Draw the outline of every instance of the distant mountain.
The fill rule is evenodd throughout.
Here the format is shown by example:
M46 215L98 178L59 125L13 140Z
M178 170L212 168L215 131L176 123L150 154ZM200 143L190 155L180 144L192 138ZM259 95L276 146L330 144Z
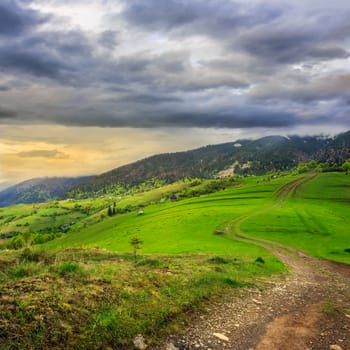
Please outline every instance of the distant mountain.
M10 187L0 192L0 207L9 206L22 203L31 203L44 202L49 200L62 198L62 195L71 189L91 179L91 176L86 176L84 177L70 178L60 177L31 179Z
M350 131L340 134L339 134L339 135L328 143L327 146L317 151L314 157L317 160L323 162L331 162L339 165L350 158Z
M302 161L306 162L312 159L319 161L340 164L350 157L350 131L332 138L327 137L273 136L264 137L257 140L244 140L216 145L212 145L189 151L156 155L115 169L99 175L69 191L68 196L77 197L92 196L110 192L120 184L129 187L138 185L153 178L169 183L187 177L195 177L208 178L219 174L223 172L227 175L234 174L251 174L260 175L269 171L288 170L298 165Z
M299 162L306 162L313 159L319 162L326 162L339 165L350 158L350 130L333 138L328 137L272 136L265 137L255 140L243 140L215 145L211 145L188 151L155 155L144 159L112 170L97 176L73 178L42 178L25 181L0 192L0 207L21 203L32 203L71 197L81 198L98 196L108 193L122 192L126 189L137 186L144 188L162 183L170 183L186 177L209 178L215 176L239 174L249 174L260 175L270 171L287 170L297 166Z

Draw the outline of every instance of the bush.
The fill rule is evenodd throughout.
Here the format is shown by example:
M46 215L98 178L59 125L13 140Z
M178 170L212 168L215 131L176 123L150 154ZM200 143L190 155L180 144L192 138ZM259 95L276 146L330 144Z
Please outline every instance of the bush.
M8 249L12 249L17 250L23 248L25 244L25 242L22 236L21 235L13 238L8 242L6 244L6 248Z
M214 257L210 259L209 258L209 262L216 264L228 264L229 262L229 260L221 257L219 256L215 256L217 257Z
M57 272L58 273L60 277L70 277L74 276L75 277L82 277L85 275L85 271L83 269L79 264L67 262L62 264L57 267L51 269L51 271Z
M50 255L46 252L42 251L33 251L29 248L25 248L22 252L19 257L20 262L40 262L49 263L53 262L55 256L54 255Z
M51 233L52 234L38 234L34 235L32 242L33 245L46 243L47 242L52 240L56 238L55 234Z
M265 260L261 257L259 257L254 261L257 263L261 264L265 264Z

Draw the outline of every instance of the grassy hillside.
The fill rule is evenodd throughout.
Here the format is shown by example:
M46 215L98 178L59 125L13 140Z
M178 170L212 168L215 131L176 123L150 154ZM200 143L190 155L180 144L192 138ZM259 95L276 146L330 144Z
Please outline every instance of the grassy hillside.
M210 178L223 171L229 175L235 174L240 175L261 175L268 172L285 171L297 166L299 162L306 162L313 159L319 162L330 164L326 166L339 166L350 157L350 131L331 138L322 137L276 136L269 136L254 140L238 140L234 142L216 145L212 145L189 151L156 155L112 170L97 176L69 191L68 196L78 198L97 196L106 193L110 193L137 185L144 184L154 181L162 183L169 183L188 177Z
M347 228L349 224L348 209L350 198L350 176L343 173L322 173L303 183L297 182L308 178L309 174L274 177L252 177L229 183L212 193L205 193L219 185L217 181L196 181L192 183L181 182L142 194L123 197L106 197L95 200L51 202L37 206L18 206L1 210L3 226L22 219L29 223L24 229L33 230L43 224L41 220L64 218L71 220L76 215L81 215L66 233L47 243L15 251L6 250L0 251L0 288L0 349L44 349L49 347L59 349L75 348L94 349L99 348L132 349L132 339L140 332L151 346L165 332L173 332L184 319L185 315L202 308L207 300L220 297L238 288L261 286L271 275L285 272L285 267L266 250L255 245L235 240L232 232L238 228L246 235L278 241L303 250L319 257L350 263L350 250ZM133 236L143 240L135 264L130 241ZM111 217L106 216L106 208L115 200L120 212ZM168 199L173 192L177 193L180 201L172 202ZM137 215L140 205L143 209L143 215ZM9 215L16 216L11 221Z
M165 202L171 197L172 193L176 193L179 198L192 197L200 194L213 192L225 187L239 184L235 179L205 180L193 179L195 180L181 181L156 189L142 193L123 195L116 193L111 194L92 199L86 199L78 200L72 199L27 205L20 205L4 208L0 208L0 239L8 239L12 237L35 236L41 241L48 235L46 238L52 238L65 232L71 232L100 223L105 220L108 213L107 207L114 207L118 214L137 210L152 203ZM29 239L34 239L34 237L26 237Z
M347 230L350 220L347 214L350 197L350 177L342 173L322 173L301 186L282 206L276 206L277 199L275 193L282 185L304 175L286 176L263 182L264 178L254 177L246 179L244 184L233 186L215 193L182 200L174 203L168 202L155 204L145 207L144 215L138 216L137 211L109 218L97 225L87 227L72 233L50 243L49 247L57 249L72 246L92 247L96 246L113 251L124 252L130 251L130 238L136 236L144 241L142 252L148 254L170 254L201 253L235 255L244 255L248 248L242 243L233 240L226 233L222 235L213 235L215 230L224 231L227 224L237 218L257 212L263 208L267 209L259 216L253 216L242 224L242 229L249 234L277 241L298 248L318 257L350 263L350 255L346 250L350 248ZM249 247L250 252L258 255L262 253L259 248Z
M225 224L234 218L258 209L266 202L270 200L273 193L282 184L295 178L293 177L285 177L262 183L257 183L256 177L246 181L245 185L231 187L216 193L174 202L150 205L144 209L144 215L139 216L136 212L116 216L101 223L63 237L52 242L49 246L53 248L62 248L70 246L76 246L91 247L96 246L110 250L121 252L130 251L129 239L135 235L144 241L142 252L149 254L210 253L235 255L244 253L246 249L245 244L234 241L227 235L213 235L216 229L225 230ZM258 255L261 248L252 248Z
M350 198L350 176L339 173L323 173L302 185L290 199L282 206L266 211L261 215L252 217L244 222L242 228L245 232L259 237L277 241L290 246L296 247L317 257L342 262L350 263L350 241L348 228L350 224L349 210Z

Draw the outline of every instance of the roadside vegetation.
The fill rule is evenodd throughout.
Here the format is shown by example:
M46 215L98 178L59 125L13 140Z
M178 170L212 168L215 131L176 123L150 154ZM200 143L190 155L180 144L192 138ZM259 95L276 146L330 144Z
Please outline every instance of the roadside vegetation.
M238 288L249 288L261 284L261 280L275 273L284 271L283 265L270 255L264 255L264 259L252 255L244 257L197 255L153 256L138 255L136 265L131 254L119 254L97 249L69 249L48 252L33 250L27 248L22 251L1 256L0 339L0 349L83 349L132 348L132 341L139 332L146 337L148 343L152 344L163 334L177 330L185 315L203 308L207 300L219 297Z

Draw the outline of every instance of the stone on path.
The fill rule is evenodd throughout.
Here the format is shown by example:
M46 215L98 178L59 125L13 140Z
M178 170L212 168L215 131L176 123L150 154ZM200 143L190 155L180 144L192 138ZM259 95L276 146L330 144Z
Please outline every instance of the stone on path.
M166 350L179 350L178 347L177 347L172 343L168 343L166 346Z
M145 350L147 347L147 343L146 345L144 337L140 334L136 335L133 341L135 348L141 350Z
M342 349L339 345L333 344L335 345L330 345L329 349L332 350L342 350Z
M228 341L229 339L228 337L220 333L213 333L214 336L224 341Z

